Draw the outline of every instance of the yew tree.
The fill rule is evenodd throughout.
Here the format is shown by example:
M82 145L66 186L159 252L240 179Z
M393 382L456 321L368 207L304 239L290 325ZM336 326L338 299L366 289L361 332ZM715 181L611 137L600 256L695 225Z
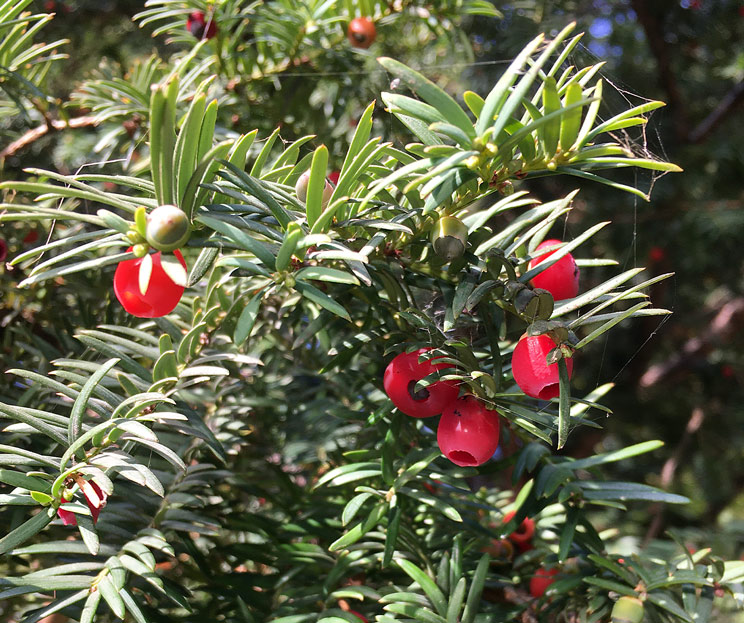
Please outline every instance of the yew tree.
M541 202L529 192L534 178L557 176L604 186L606 192L652 198L616 176L620 168L679 174L679 167L634 149L633 131L664 103L650 100L609 115L603 105L602 63L577 67L568 62L581 39L573 24L526 42L484 93L441 85L395 55L401 35L420 42L422 59L468 58L467 19L499 21L500 13L487 0L366 2L149 0L134 22L151 30L162 50L117 70L107 65L73 85L64 104L45 93L47 75L65 64L65 42L37 43L50 16L30 13L31 0L0 2L0 113L19 136L3 145L6 163L19 158L24 170L2 173L0 223L9 252L2 276L4 382L0 389L0 606L3 620L32 623L54 614L70 621L208 621L485 623L506 621L593 622L722 621L740 596L744 562L722 560L708 548L692 552L672 533L644 548L628 544L625 516L649 503L686 504L686 498L643 483L612 481L605 466L652 452L663 444L651 438L577 457L565 452L566 441L582 427L600 428L609 413L601 402L613 384L571 383L572 371L599 369L589 345L622 322L669 313L653 306L646 289L670 275L619 267L593 240L610 222L594 222L569 237L564 232L579 190ZM71 136L83 129L95 136L88 161L74 171L40 167L22 156L43 133Z

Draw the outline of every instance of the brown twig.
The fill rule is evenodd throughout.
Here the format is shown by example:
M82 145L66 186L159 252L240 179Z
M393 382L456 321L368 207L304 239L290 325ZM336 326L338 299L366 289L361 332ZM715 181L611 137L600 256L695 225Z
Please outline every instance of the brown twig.
M707 329L702 335L689 339L676 355L663 362L650 366L641 377L639 383L640 387L647 388L656 384L673 373L687 366L697 356L705 352L716 343L720 343L732 332L736 329L738 323L744 319L744 298L738 297L725 303L715 316Z
M663 2L651 3L646 0L631 0L631 5L637 16L639 22L644 30L649 47L657 62L660 85L666 93L670 109L674 116L675 128L678 137L683 140L687 139L688 133L687 113L683 98L680 93L675 75L672 69L672 56L665 38L662 16L669 11Z
M705 412L699 407L695 407L689 419L684 432L673 454L666 461L662 469L660 477L660 488L665 490L669 488L673 481L678 466L691 441L693 436L701 427L705 418ZM649 511L653 518L644 539L644 548L654 538L659 534L663 525L664 511L665 506L659 503L655 503Z
M691 131L688 137L688 141L693 144L700 143L709 136L712 132L736 107L744 101L744 81L737 84L721 99L719 103L707 117Z
M31 129L0 152L0 159L15 155L17 152L31 144L43 136L47 134L50 130L59 131L70 128L90 127L98 125L97 117L89 116L72 118L67 121L63 120L48 120L43 124Z

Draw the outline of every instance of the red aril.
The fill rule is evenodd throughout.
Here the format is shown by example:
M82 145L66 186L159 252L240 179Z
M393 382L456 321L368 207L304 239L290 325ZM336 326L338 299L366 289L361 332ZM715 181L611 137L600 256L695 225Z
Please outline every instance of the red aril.
M437 434L438 443L442 452L450 461L460 466L475 466L483 464L491 458L498 446L500 431L500 421L498 412L486 409L485 405L473 395L467 395L449 404L440 418Z
M139 276L140 268L143 258L135 258L118 263L114 277L114 291L117 298L127 312L137 317L146 318L161 317L173 311L183 295L185 288L173 282L162 267L161 252L152 253L152 272L146 292L142 294L139 287ZM174 254L183 267L186 268L186 264L180 251L176 250Z

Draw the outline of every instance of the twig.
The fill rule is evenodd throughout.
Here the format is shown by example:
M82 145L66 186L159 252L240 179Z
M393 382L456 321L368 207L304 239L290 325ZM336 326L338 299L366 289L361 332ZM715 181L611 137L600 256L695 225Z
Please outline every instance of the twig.
M631 0L631 5L645 33L648 45L657 61L660 85L666 92L670 109L674 115L676 134L682 141L688 137L688 125L686 108L678 87L675 75L672 69L672 56L665 39L665 35L661 17L667 10L663 3L651 3L646 0Z
M705 412L699 407L695 407L685 428L685 430L673 454L666 461L662 469L660 477L660 488L666 490L669 488L673 481L678 466L692 439L692 437L701 427L705 418ZM650 514L654 517L645 536L643 544L646 547L650 541L660 533L663 524L664 510L665 506L659 503L655 503L650 509Z
M671 374L688 365L693 358L706 351L710 346L721 341L736 328L736 323L744 318L744 298L739 297L724 304L714 318L707 329L702 335L689 339L677 354L664 362L650 366L641 377L639 383L640 387L646 388L654 385Z
M688 137L689 142L694 144L699 143L706 139L715 128L722 121L735 109L737 105L744 101L744 80L734 86L720 101L718 105L711 112L698 126L691 131Z
M62 120L48 120L43 124L36 127L28 131L22 136L10 144L0 152L0 159L15 155L17 152L31 144L46 134L51 130L58 131L70 128L90 127L98 125L98 121L96 117L90 116L83 116L70 119L68 121Z

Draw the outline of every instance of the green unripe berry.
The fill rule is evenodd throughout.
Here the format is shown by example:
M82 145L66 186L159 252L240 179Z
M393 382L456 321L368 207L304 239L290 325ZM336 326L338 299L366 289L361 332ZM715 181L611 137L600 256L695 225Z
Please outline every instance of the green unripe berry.
M181 247L188 241L191 231L189 220L185 212L173 205L163 205L156 208L147 216L146 239L150 246L162 252L170 252Z
M644 606L642 601L636 597L622 596L614 605L611 614L611 619L612 623L641 623L644 616Z
M295 186L295 190L298 198L301 202L305 203L307 199L307 190L310 176L310 172L306 171L299 178ZM324 209L330 200L334 189L333 185L326 179L323 191L321 204Z
M432 244L436 253L448 262L463 255L466 247L468 234L468 230L464 223L457 218L452 216L446 216L440 218L436 223L432 232L431 239Z

